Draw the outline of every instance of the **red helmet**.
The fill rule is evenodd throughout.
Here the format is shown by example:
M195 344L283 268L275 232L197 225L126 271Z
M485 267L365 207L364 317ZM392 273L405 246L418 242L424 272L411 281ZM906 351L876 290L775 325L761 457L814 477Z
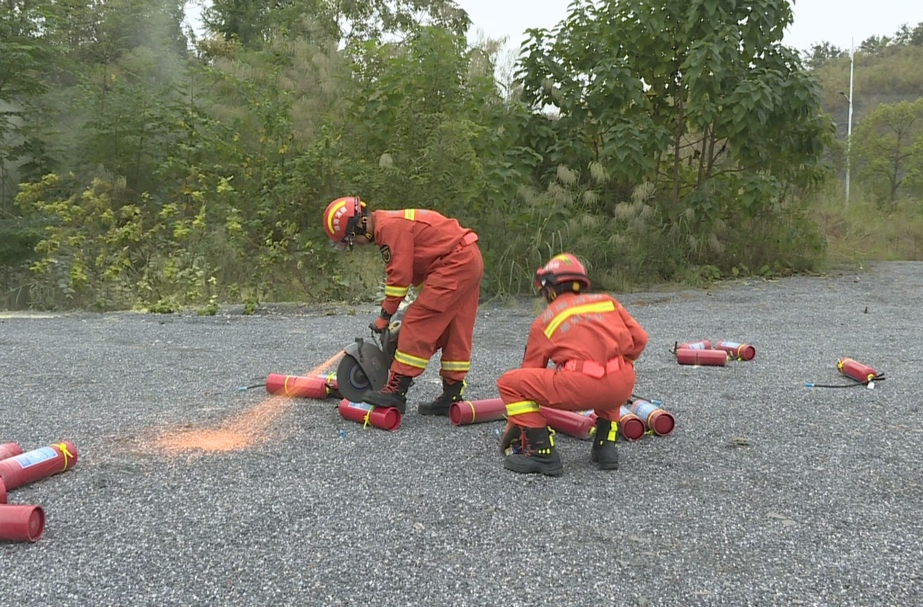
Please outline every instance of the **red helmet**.
M357 197L341 197L331 202L324 212L323 218L324 230L334 246L341 250L352 247L353 237L362 227L366 204Z
M554 257L543 266L536 271L534 282L536 288L541 292L547 288L554 292L559 292L563 290L572 290L577 292L581 290L580 286L568 283L577 283L582 284L584 289L589 289L591 284L584 266L573 254L563 253Z

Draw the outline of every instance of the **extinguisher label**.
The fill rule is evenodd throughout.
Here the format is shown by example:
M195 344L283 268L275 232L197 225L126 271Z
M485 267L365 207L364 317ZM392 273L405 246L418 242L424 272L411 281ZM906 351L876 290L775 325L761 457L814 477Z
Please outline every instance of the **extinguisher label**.
M350 401L347 407L358 409L365 411L371 411L374 406L366 403L358 403Z
M739 348L741 345L740 343L730 342L721 342L719 346L735 349Z
M24 469L38 464L45 461L57 458L59 453L50 447L44 447L17 456L13 459Z

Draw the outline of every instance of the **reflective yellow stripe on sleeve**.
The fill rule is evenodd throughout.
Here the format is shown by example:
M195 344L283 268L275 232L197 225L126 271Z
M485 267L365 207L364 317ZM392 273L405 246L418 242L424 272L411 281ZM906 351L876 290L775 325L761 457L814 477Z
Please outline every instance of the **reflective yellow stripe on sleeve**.
M507 416L520 415L528 413L539 412L540 408L536 402L532 401L518 401L506 404L506 410Z
M401 297L405 297L409 291L409 287L405 287L386 285L384 292L386 296Z
M616 309L613 301L604 301L577 306L564 310L554 317L544 331L545 336L549 338L559 326L571 317L576 315L585 314L614 312Z

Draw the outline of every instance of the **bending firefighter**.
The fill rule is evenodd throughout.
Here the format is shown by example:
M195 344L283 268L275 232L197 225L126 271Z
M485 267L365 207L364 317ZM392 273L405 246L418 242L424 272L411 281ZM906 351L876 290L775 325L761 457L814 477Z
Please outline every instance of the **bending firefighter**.
M597 416L591 458L602 470L618 469L617 437L620 406L629 400L635 384L634 363L647 344L648 335L625 309L610 295L589 293L590 283L583 264L572 254L562 254L553 258L535 273L535 286L548 302L547 308L532 324L521 368L508 371L496 381L500 395L506 406L508 424L501 440L501 452L508 453L503 467L519 473L539 473L551 476L562 475L563 466L554 444L554 436L541 413L540 406L573 411L593 409Z
M378 334L384 330L413 284L418 288L418 298L404 311L397 347L387 383L380 391L367 391L363 401L379 407L395 407L404 413L406 406L406 396L414 378L423 373L435 351L441 349L442 394L434 401L418 406L419 414L447 416L450 405L461 399L470 365L473 334L484 262L476 242L478 237L472 230L461 227L457 221L430 210L417 209L368 211L366 204L356 196L336 199L328 205L323 217L325 232L339 250L351 249L354 244L377 244L386 267L386 286L379 316L369 327Z

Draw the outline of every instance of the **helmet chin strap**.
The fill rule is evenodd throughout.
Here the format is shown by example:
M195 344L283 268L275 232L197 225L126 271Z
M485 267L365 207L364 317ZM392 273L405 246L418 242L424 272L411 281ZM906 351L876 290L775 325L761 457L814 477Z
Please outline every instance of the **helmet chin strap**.
M368 229L368 218L367 214L363 214L356 228L355 233L359 233L361 231L363 236L370 242L374 242L374 236Z

